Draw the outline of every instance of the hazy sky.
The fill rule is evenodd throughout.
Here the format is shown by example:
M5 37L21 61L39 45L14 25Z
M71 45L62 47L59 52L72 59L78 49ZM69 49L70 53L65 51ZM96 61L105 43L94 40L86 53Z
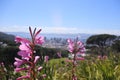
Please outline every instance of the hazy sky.
M120 0L0 0L0 31L7 32L28 32L28 27L30 26L40 28L42 28L42 32L49 33L107 33L120 34Z

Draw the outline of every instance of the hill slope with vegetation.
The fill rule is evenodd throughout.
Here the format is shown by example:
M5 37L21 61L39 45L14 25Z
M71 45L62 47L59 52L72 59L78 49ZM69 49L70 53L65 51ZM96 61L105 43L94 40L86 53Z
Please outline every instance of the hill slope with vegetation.
M14 38L15 40L15 36L13 35L7 34L3 32L0 32L0 42L5 43L9 45L15 45Z

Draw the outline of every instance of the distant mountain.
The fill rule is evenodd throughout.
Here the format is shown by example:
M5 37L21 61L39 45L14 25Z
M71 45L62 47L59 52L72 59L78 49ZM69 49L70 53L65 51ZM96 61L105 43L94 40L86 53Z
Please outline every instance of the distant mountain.
M62 34L48 33L41 33L43 34L39 34L49 39L51 38L55 38L53 37L58 38L65 38L63 39L72 38L75 39L73 38L79 37L81 39L86 39L92 35L93 34L78 33L80 34ZM7 32L7 34L11 34L17 36L25 37L26 38L30 38L30 34L25 32Z
M65 43L67 43L66 39L72 38L70 39L76 39L77 36L81 42L82 41L84 43L86 43L87 38L91 36L93 34L85 34L81 33L77 34L62 34L48 33L50 34L46 33L42 33L39 35L46 37L46 41L43 45L44 47L53 48L63 48L64 49L65 48L67 44ZM21 32L7 32L7 34L11 34L15 36L20 36L26 38L30 38L30 34L29 33Z
M6 32L7 34L11 34L15 36L18 36L26 38L30 38L30 34L26 32Z
M13 41L15 38L15 36L11 34L7 34L3 32L0 32L0 40L8 40Z

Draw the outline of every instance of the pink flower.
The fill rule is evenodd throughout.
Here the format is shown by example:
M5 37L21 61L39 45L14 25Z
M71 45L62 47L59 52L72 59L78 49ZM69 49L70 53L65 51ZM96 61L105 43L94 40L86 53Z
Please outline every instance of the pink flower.
M29 79L30 77L30 75L25 75L27 76L22 76L17 78L16 80L18 80Z
M19 50L18 55L22 57L22 59L24 59L29 60L31 56L30 55L29 53L24 50L21 51L20 52Z
M106 55L102 56L100 55L99 54L98 59L102 59L101 60L103 59L107 59L107 56Z
M42 45L44 42L44 37L42 36L38 37L35 37L35 44L37 44Z
M0 64L2 66L4 66L4 63L2 61Z
M21 46L20 44L19 49L25 51L29 53L32 53L32 51L29 45L30 44L25 43L21 43Z
M62 57L60 52L57 53L58 57L62 58L60 57Z
M77 77L75 75L72 80L77 80Z
M41 71L43 67L41 65L39 68L38 66L38 71Z
M73 62L73 60L67 59L64 61L69 62Z
M43 74L42 77L45 78L46 76L46 74Z
M72 71L72 80L77 80L77 77L75 75L75 68L77 64L77 61L75 60L83 60L85 59L77 55L80 54L84 54L85 52L85 48L82 42L77 40L79 39L78 38L74 41L73 41L70 39L68 39L68 51L73 55L69 56L73 59L70 61L69 59L70 63L71 61L73 66ZM68 61L68 60L67 59L67 61Z
M68 39L68 45L69 43L68 48L69 52L74 53L72 54L80 53L83 54L81 53L85 53L85 48L82 42L80 41L73 42L71 39Z
M15 60L14 64L16 67L20 67L24 62L23 60L16 58L15 57L16 62Z
M49 56L45 56L44 58L44 62L48 62Z
M76 60L84 60L84 58L82 57L77 57Z
M40 30L36 32L34 36L35 40L34 43L37 44L42 45L44 42L44 37L43 36L39 36L37 35L41 32L41 28Z
M106 59L109 58L105 55L104 54L103 59Z
M103 58L99 55L98 58L99 59Z
M22 38L18 36L16 36L15 39L16 42L19 43L17 42L24 43L29 43L30 45L30 41L24 38Z
M69 52L71 52L71 54L74 50L75 45L74 44L72 40L70 39L68 39L69 46L68 44Z
M37 61L40 57L39 56L35 56L35 57L34 63L38 62Z
M29 29L31 37L31 41L27 39L23 38L17 36L15 39L15 40L17 43L21 43L19 47L20 51L19 50L18 54L21 58L22 59L15 58L15 60L14 65L16 66L15 71L17 72L26 70L27 74L28 73L26 76L22 76L16 79L19 80L28 79L32 80L38 78L36 77L37 75L36 67L36 63L40 57L39 56L35 56L36 51L35 50L35 46L39 44L40 45L42 45L44 41L44 37L40 36L37 35L41 32L41 29L36 32L36 27L32 33L32 30L30 26ZM47 62L49 57L47 56L45 56L45 62ZM39 67L38 70L39 71L43 68L41 67ZM28 66L21 66L25 64Z
M28 70L30 68L15 68L16 73L17 72L25 70Z

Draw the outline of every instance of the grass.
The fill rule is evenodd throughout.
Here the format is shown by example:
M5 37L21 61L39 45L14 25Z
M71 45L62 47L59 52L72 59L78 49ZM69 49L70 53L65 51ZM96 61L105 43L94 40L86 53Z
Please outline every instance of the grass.
M81 61L78 61L77 64L76 68L76 72L75 72L78 79L79 80L120 80L120 54L113 54L109 55L107 59L98 59L97 56L93 55L92 57L91 55L86 57L85 60ZM48 75L44 78L44 80L71 80L72 70L71 72L72 68L72 64L70 62L66 62L66 58L61 58L57 59L52 59L50 60L46 63L42 64L43 68L39 73L39 75L44 74ZM8 78L14 80L16 80L16 77L20 76L22 73L21 74L15 73L14 74L12 66L9 70L5 71L7 72L1 70L3 70L4 69L5 69L0 66L0 71L1 71L0 74L1 75L0 80L6 80L8 79L5 77L9 76ZM39 67L39 64L38 65Z
M120 53L118 56L118 54L116 55L112 55L107 58L108 59L103 59L101 60L97 58L97 56L86 58L86 60L82 61L78 61L78 63L76 69L76 75L78 79L79 80L120 80ZM48 65L52 67L51 68L54 66L53 72L56 72L53 75L54 78L52 79L55 80L71 80L72 71L71 73L72 64L67 62L65 62L66 58L62 58L60 59L53 59L49 61Z

